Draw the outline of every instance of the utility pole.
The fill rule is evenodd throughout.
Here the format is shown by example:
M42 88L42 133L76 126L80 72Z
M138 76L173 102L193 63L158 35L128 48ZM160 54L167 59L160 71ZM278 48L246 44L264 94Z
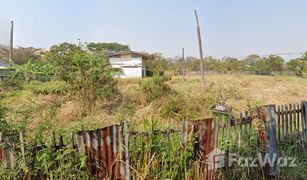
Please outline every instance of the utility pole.
M204 64L203 51L202 46L201 33L199 23L197 12L195 9L194 11L196 19L197 26L198 42L199 47L200 61L200 65L201 77L202 89L204 92L205 88L205 84L204 69Z
M13 33L14 23L15 22L11 21L11 25L10 38L10 46L9 59L11 63L12 65L13 63Z
M184 48L182 48L182 66L183 80L187 80L185 79L186 73L185 75L186 71L185 73L186 68L185 70L186 63L185 60Z

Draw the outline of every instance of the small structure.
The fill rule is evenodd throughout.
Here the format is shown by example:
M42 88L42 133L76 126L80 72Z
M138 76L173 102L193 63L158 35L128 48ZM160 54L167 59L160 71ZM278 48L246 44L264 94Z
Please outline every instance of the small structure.
M131 51L124 51L120 52L109 54L109 60L111 67L111 68L119 70L119 72L118 77L125 78L139 78L146 77L146 70L145 61L151 59L153 59L151 54L146 53L142 53Z
M214 106L211 109L214 113L222 115L226 115L230 117L231 117L232 111L232 107L227 105L226 104L226 99L224 97L220 97L220 101Z
M2 59L0 59L0 69L6 69L10 68L11 65L6 61Z
M14 71L11 67L11 64L7 61L3 59L0 59L0 79L5 77L9 75L9 73L13 72Z

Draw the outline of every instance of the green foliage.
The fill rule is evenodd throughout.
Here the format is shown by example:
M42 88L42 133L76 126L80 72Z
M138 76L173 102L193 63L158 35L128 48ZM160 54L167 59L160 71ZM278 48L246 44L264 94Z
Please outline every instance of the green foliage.
M256 67L255 66L257 62L261 60L261 57L259 55L253 54L248 56L242 60L243 70L248 71L254 71L257 69L255 69Z
M172 91L169 85L165 84L165 79L162 77L158 76L154 76L154 77L146 79L140 82L140 84L139 84L142 90L146 95L148 101L152 101L157 99L163 96L169 95Z
M287 66L287 70L289 70L295 72L297 76L302 76L305 71L306 71L307 67L307 63L306 63L307 61L305 61L301 59L292 59L294 60L290 60L286 65Z
M51 147L49 147L39 151L36 156L35 159L36 162L33 171L34 169L34 174L44 173L42 174L44 174L51 179L74 179L85 178L88 176L86 172L86 156L79 153L75 150L71 148L67 148L55 151L55 149Z
M113 78L112 71L109 67L108 61L106 56L102 53L90 53L86 51L82 50L82 44L78 45L66 43L64 43L57 46L53 46L50 51L50 52L46 54L46 63L52 67L53 72L55 72L53 77L57 79L61 79L69 83L72 91L80 95L84 104L85 109L90 110L98 99L111 97L115 93L117 92L116 85L117 87L117 82Z
M241 61L238 60L238 59L230 57L226 57L222 59L223 63L223 67L226 72L237 72L241 71L242 64Z
M160 134L155 132L160 130L158 121L155 119L148 118L150 119L145 118L143 123L145 131L149 134L145 136L139 136L131 139L129 145L131 161L131 166L137 170L132 172L133 179L185 179L189 174L191 169L191 165L195 157L195 153L194 148L195 140L193 139L184 145L181 142L181 137L179 133Z
M47 63L50 63L51 66L55 76L59 77L64 80L67 81L71 80L72 76L70 76L70 71L73 71L76 64L74 63L73 58L75 54L82 51L81 47L76 45L77 44L61 43L63 44L56 45L51 47L50 51L46 54L45 58Z
M14 76L10 76L5 78L0 82L0 86L4 89L11 89L13 90L22 89L23 85L23 81L17 78L14 78Z
M200 60L194 57L187 57L186 60L185 67L187 71L200 71ZM210 69L208 68L212 66L207 65L209 64L209 61L205 61L205 68L209 67L207 68Z
M121 51L130 51L130 49L128 45L123 45L115 42L109 43L97 43L91 42L86 45L89 51L96 53L109 53Z
M9 136L16 137L17 133L16 129L17 127L17 126L12 124L7 121L6 122L5 115L7 111L7 108L3 107L0 103L0 131L2 134L2 136Z
M153 60L151 60L145 61L145 65L147 70L151 71L154 74L152 75L158 76L163 72L167 70L172 69L172 67L171 63L164 58L161 53L153 53Z
M0 176L6 179L22 179L30 176L33 178L44 177L48 179L86 179L89 175L86 169L86 156L69 147L60 150L56 150L50 146L44 148L40 150L36 150L26 145L25 152L25 156L22 156L20 152L15 152L16 160L14 169L7 169L0 165Z
M295 135L293 136L288 136L288 138L285 142L280 144L279 147L280 151L279 152L281 157L294 157L296 158L294 162L297 165L294 167L287 167L289 166L282 167L282 169L280 173L280 176L288 177L294 179L306 179L307 169L307 159L305 151L305 148L302 143L306 143L307 141L306 137L304 138L298 139ZM292 160L288 160L288 163L291 163ZM291 141L295 143L291 144L290 143Z
M91 54L83 52L79 52L74 55L72 60L74 65L70 69L69 74L71 80L69 81L75 90L80 90L81 95L92 103L93 103L99 98L107 98L116 93L117 89L116 90L117 82L113 78L111 69L109 69L107 59L105 55L97 54Z
M57 46L52 47L50 52L46 55L47 61L51 63L55 73L55 77L63 80L69 82L74 90L79 90L83 91L82 93L87 93L94 98L101 97L109 97L115 91L116 81L113 80L112 73L108 66L108 62L107 57L103 54L92 54L85 51L81 50L81 47L73 44L64 43Z
M0 132L4 132L8 131L9 127L8 123L6 122L4 118L5 116L5 108L0 105Z
M291 72L295 72L299 76L303 76L307 71L307 52L301 58L293 59L287 62L281 57L276 55L272 55L263 58L258 55L254 54L250 55L245 58L241 60L234 58L230 57L226 57L219 59L212 57L206 57L204 61L204 65L205 71L215 71L224 73L227 72L242 72L240 71L248 72L254 74L271 75L275 73L282 73L286 71L290 71L287 73L294 74ZM177 71L181 69L184 64L184 67L187 71L198 72L200 71L200 59L193 57L187 57L186 60L188 62L182 63L182 60L176 61L173 59L169 60L169 67L174 66Z
M284 63L284 59L278 56L274 56L272 55L266 58L261 59L263 60L257 62L255 66L256 66L256 70L261 71L282 71L283 69Z
M178 94L174 95L168 96L162 99L161 98L161 102L156 104L157 107L160 113L162 118L174 120L178 122L183 120L190 119L198 119L203 118L210 113L210 108L217 102L216 97L212 96L208 97L204 96L196 97L187 97L181 94Z
M64 81L54 80L55 81L44 82L36 81L32 81L28 84L25 85L24 88L27 89L31 90L33 93L40 94L46 94L44 95L51 94L62 94L70 90L70 85Z
M205 61L204 64L205 70L223 70L222 63L222 62L215 58L211 57L207 57L206 59L205 57ZM197 61L195 65L197 68L195 69L200 69L200 61Z
M34 62L31 60L28 61L28 62L22 65L16 65L14 66L15 72L12 74L11 79L16 79L22 81L24 81L28 83L32 80L46 80L50 72L50 68L47 64L39 62Z
M1 85L9 89L22 89L24 84L26 84L34 80L46 81L50 80L50 76L51 70L50 64L45 63L36 61L37 62L33 62L31 59L24 64L20 65L14 65L13 67L15 70L7 77L1 82Z

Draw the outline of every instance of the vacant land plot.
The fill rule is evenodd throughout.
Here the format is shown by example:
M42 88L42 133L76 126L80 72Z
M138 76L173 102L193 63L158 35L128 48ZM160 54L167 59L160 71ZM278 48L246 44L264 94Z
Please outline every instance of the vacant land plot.
M26 142L53 144L53 130L57 136L61 135L59 142L69 142L70 133L82 130L93 130L124 121L128 121L128 131L143 134L148 134L148 136L131 136L129 150L131 154L131 159L134 176L144 179L150 175L164 179L194 173L193 167L199 167L196 161L190 166L194 160L195 146L193 142L187 146L182 146L180 134L176 133L169 135L170 129L179 129L182 120L193 120L215 116L210 109L223 97L228 105L232 107L234 116L246 110L250 110L256 106L268 104L280 104L297 103L307 98L307 79L295 77L281 76L259 76L235 74L227 75L211 74L206 76L206 87L203 92L198 76L188 76L184 81L182 77L175 76L171 78L157 77L142 79L118 79L116 85L117 92L110 98L97 101L86 106L87 100L77 92L72 90L70 85L64 81L56 80L45 82L34 81L27 83L22 82L20 86L1 86L0 100L1 104L0 109L0 131L10 134L14 134L21 129L25 129L26 135ZM256 152L264 151L258 145L256 130L261 125L255 120L253 124L245 125L243 129L231 130L224 127L218 131L218 148L224 150L229 149L236 150L238 144L238 152L250 156L254 156ZM291 157L300 157L300 143L305 142L298 139L294 145L285 144L279 147L283 155ZM259 173L258 169L253 168L247 169L239 167L230 171L244 179L248 177L262 177L263 173ZM298 161L298 168L283 169L283 173L298 178L302 178L302 173L305 169L305 159L301 157ZM63 162L76 167L86 158L80 155L79 160L68 161L63 158ZM37 162L37 169L46 168L43 162ZM79 155L68 149L71 154L64 157L75 157ZM82 166L76 171L87 173ZM4 169L0 169L0 173L11 173ZM49 150L41 151L43 158ZM77 174L72 167L66 171L72 170L71 174ZM224 131L228 133L228 138L224 138ZM156 130L167 133L156 134ZM63 172L61 168L53 167L49 169L59 169ZM64 151L55 151L60 155ZM139 162L140 154L143 160ZM235 140L238 134L239 141ZM224 124L221 120L217 123ZM48 161L55 163L52 159ZM50 154L52 157L57 154ZM228 139L233 137L233 141ZM217 174L225 172L219 171ZM7 122L3 121L3 117Z
M161 126L174 126L183 119L197 119L211 116L210 108L219 101L220 96L226 97L226 103L232 106L234 115L258 105L275 104L296 103L307 98L307 79L297 77L281 76L260 76L236 74L223 75L215 74L206 75L206 89L202 93L199 77L195 76L188 76L185 81L181 77L175 76L164 82L171 90L159 95L154 100L149 100L147 95L142 88L141 83L147 79L122 79L118 80L118 86L119 92L118 96L108 101L101 101L95 104L92 111L84 110L82 106L82 100L68 92L57 94L36 94L36 92L28 88L23 88L23 90L3 90L1 94L1 105L7 108L6 119L21 126L23 125L32 132L56 130L62 132L84 129L94 129L115 123L123 120L127 120L137 128L146 120L156 120L169 123L161 123Z

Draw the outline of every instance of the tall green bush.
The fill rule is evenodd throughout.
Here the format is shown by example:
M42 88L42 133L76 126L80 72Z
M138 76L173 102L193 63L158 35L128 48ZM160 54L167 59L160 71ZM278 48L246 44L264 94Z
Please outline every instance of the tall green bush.
M51 94L62 94L70 90L70 86L67 82L63 81L55 80L54 81L44 82L36 81L32 81L24 86L25 89L28 89L37 94L46 94L44 95Z
M165 82L165 81L164 77L158 76L154 76L154 77L141 81L140 84L139 84L142 90L145 94L147 98L148 101L152 101L157 99L163 96L168 95L171 93L172 93L171 87L163 82Z

